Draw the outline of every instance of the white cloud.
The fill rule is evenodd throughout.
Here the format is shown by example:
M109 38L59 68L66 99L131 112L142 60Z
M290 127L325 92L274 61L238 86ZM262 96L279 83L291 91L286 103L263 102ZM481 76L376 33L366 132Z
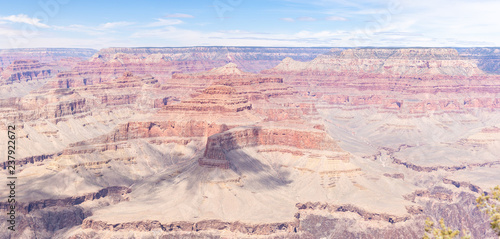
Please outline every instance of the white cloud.
M92 48L97 49L104 48L112 46L131 46L130 42L127 43L125 40L119 38L107 37L108 36L98 37L83 38L79 37L60 37L40 36L30 39L26 40L21 38L4 39L0 38L0 48L14 48L18 47L27 48L57 48L61 47L76 48ZM17 45L16 43L21 43Z
M12 15L4 17L0 17L1 20L6 20L15 23L23 23L32 25L37 27L44 28L49 28L49 26L45 24L40 22L40 19L35 18L31 18L24 14L19 14L17 15Z
M53 29L56 30L62 31L77 32L83 33L95 36L96 35L103 35L106 33L103 28L97 27L88 26L76 24L72 24L74 25L64 26L53 26Z
M49 38L44 30L34 37L25 47L52 45L56 42L62 46L68 46L77 43L83 46L97 47L118 46L183 46L206 45L265 46L345 46L349 47L362 46L426 46L430 47L471 46L500 46L500 34L498 30L500 0L479 0L472 2L465 0L421 0L417 1L405 0L394 0L402 7L396 10L385 0L361 0L357 1L339 0L321 0L317 2L308 0L289 0L320 7L317 15L307 12L299 12L305 17L293 18L280 18L281 22L277 29L262 33L250 31L246 29L220 31L214 24L213 29L195 30L187 28L194 25L183 24L182 18L190 18L184 14L171 14L142 25L137 24L136 32L126 32L116 28L134 24L125 22L110 22L95 26L72 25L68 26L51 26L49 31L56 30L83 32L96 37L71 40L70 36L60 40ZM12 27L6 23L17 22L29 24L43 24L37 19L32 19L24 15L14 15L7 17L0 17L0 36L15 36L22 33L4 26ZM319 21L315 26L308 30L286 27L292 25L284 22ZM329 24L323 21L339 21L339 24ZM307 16L320 16L316 18Z
M187 14L180 13L177 13L173 14L169 14L164 17L168 18L194 18L194 16Z
M422 42L422 44L445 44L447 41L449 45L464 46L475 44L486 44L493 46L500 44L500 33L497 29L500 21L500 16L497 12L500 7L500 1L484 0L473 1L459 0L452 1L444 0L437 0L433 1L429 0L409 1L406 0L401 3L401 12L392 16L390 21L392 25L396 25L401 22L411 23L395 29L391 31L399 32L401 31L419 33L427 37L434 39L434 42Z
M306 16L302 17L298 17L297 20L300 21L316 21L316 19L312 17Z
M329 16L325 18L325 20L330 21L347 21L347 19L343 17L335 16Z
M321 0L321 7L325 9L323 13L335 16L341 15L351 20L345 23L352 33L352 39L364 39L360 41L353 41L359 44L377 46L386 46L390 44L408 46L498 46L500 42L500 33L498 29L500 2L495 0L478 0L474 1L462 0L395 0L391 1L381 0L361 0L350 2L342 0ZM306 0L289 0L300 2L304 4L308 4ZM309 4L316 5L317 1Z
M332 47L336 46L341 47L350 47L373 46L388 47L392 46L411 47L411 46L444 47L468 45L485 46L491 46L493 42L485 40L477 41L452 37L443 41L437 40L438 38L420 33L411 29L415 22L405 18L404 21L390 21L382 26L374 28L358 28L347 30L330 30L308 31L298 30L295 32L287 33L251 32L243 30L207 31L197 31L180 28L173 26L168 26L161 29L145 30L138 31L131 36L132 39L148 39L148 42L143 42L141 46L182 46L210 45L243 46L272 46L295 47L315 46Z
M131 22L122 21L118 22L110 22L101 24L97 26L88 26L77 24L75 24L67 26L53 26L53 29L62 31L79 32L84 33L95 36L98 35L104 35L110 32L114 32L113 30L117 28L118 28L135 24L136 23Z
M38 36L27 42L22 47L52 47L57 46L102 48L111 46L136 47L161 47L170 46L174 47L189 46L258 46L281 47L338 47L377 46L385 47L394 46L439 46L446 47L458 45L481 45L488 44L488 42L474 41L453 38L442 40L429 36L420 35L411 32L403 33L392 31L388 27L367 35L361 30L342 31L338 30L310 31L303 31L299 30L289 33L267 33L251 32L243 30L209 31L202 31L180 28L176 26L167 26L159 28L142 28L127 37L103 34L94 37L78 38L65 37L59 38L50 38L46 36ZM0 37L0 46L3 45ZM0 34L3 32L0 27Z
M280 18L280 20L288 22L293 22L296 21L292 18Z
M131 35L131 39L149 39L149 45L158 46L185 46L208 45L218 46L222 45L237 46L326 46L334 46L333 40L340 40L343 33L327 31L313 32L302 31L295 33L288 34L276 33L266 33L250 32L242 30L232 30L207 32L188 30L172 26L168 26L162 29L144 30L139 31Z
M97 28L104 29L110 29L114 28L127 26L135 24L133 22L121 21L119 22L110 22L99 25L99 27Z
M241 30L221 30L217 32L223 33L236 34L253 34L254 32L247 31Z
M308 22L316 21L317 19L312 17L304 16L303 17L299 17L294 19L295 18L280 18L280 20L288 22L303 21L310 21ZM333 21L347 21L347 19L343 17L335 16L330 16L326 17L322 20Z
M150 27L168 26L182 24L183 22L182 20L176 19L166 19L158 18L156 22L151 23L145 26Z

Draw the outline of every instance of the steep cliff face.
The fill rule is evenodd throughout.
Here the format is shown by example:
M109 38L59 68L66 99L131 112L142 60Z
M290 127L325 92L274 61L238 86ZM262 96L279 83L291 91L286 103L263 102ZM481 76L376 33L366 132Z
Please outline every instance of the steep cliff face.
M40 88L23 97L15 97L4 99L0 99L0 108L6 112L1 118L12 120L20 120L27 121L37 119L47 119L59 121L64 117L77 115L88 112L92 109L108 110L113 107L118 108L122 106L125 108L145 108L145 110L155 111L168 103L168 97L164 93L157 80L151 77L140 77L134 76L130 73L126 73L120 77L107 82L100 83L87 86L85 85L69 87L61 87L59 77L49 80L47 84Z
M25 82L45 79L49 77L54 74L55 69L53 69L54 66L51 67L45 64L42 64L36 60L16 60L4 70L2 71L1 76L1 80L2 80L1 84L8 84Z
M485 72L492 74L500 75L500 48L456 48L460 56L475 61L479 68Z
M221 85L211 86L201 92L203 93L191 99L183 101L179 104L165 106L165 110L188 111L204 111L233 112L237 112L252 109L251 105L246 98L241 97L236 95L236 90L232 87Z
M12 97L18 97L27 95L30 91L38 89L44 85L48 80L60 72L70 70L80 62L87 60L96 51L89 49L55 49L51 48L45 49L12 49L0 50L0 99L6 99Z
M463 112L478 108L487 109L493 109L498 108L499 76L486 74L479 69L473 61L459 55L456 49L436 48L381 49L370 48L348 49L336 55L322 55L309 62L300 62L287 58L274 68L262 72L266 74L284 76L285 82L291 85L301 93L315 99L320 99L333 105L376 107L382 111L392 111L400 114L413 116L433 113L452 112Z
M245 127L241 128L235 128L222 133L216 134L208 137L203 159L198 160L200 165L221 167L226 169L231 166L231 161L227 158L226 154L233 150L261 146L276 146L276 148L280 148L280 146L286 146L282 149L289 152L298 151L302 149L309 149L342 152L340 148L332 138L328 137L324 131L309 129L306 131L285 128L281 129L254 127ZM279 149L274 149L279 152ZM273 150L268 151L266 152L272 152Z
M82 63L75 67L74 70L81 73L85 72L92 81L105 81L111 79L116 75L120 75L127 71L137 74L148 74L153 76L160 80L170 79L171 75L175 73L182 72L188 73L205 71L231 63L238 65L242 70L247 71L256 72L273 67L286 57L293 57L294 59L307 61L312 59L318 55L328 52L329 48L270 48L248 47L188 47L184 48L109 48L103 49L90 58L89 62Z
M223 133L216 134L208 138L207 145L204 156L213 159L222 159L224 158L223 154L232 150L248 147L253 147L261 145L265 145L288 146L299 149L310 149L325 150L340 151L340 148L333 139L327 136L325 132L319 131L300 131L292 129L264 129L257 127L255 128L244 128L242 129L236 128Z
M235 89L235 91L232 95L239 97L243 97L249 100L266 100L270 98L290 97L297 93L293 88L283 82L283 78L279 77L265 77L261 75L242 71L233 62L226 65L209 71L191 74L182 74L178 73L173 75L171 80L167 81L169 86L177 91L194 91L199 90L211 85L224 85ZM189 81L189 85L185 83Z
M288 56L300 61L308 61L313 59L317 56L329 52L331 48L289 48L243 47L187 47L185 48L111 48L103 49L94 56L92 61L109 61L127 56L134 57L130 59L145 59L145 63L152 62L157 62L160 60L171 62L179 62L180 67L182 63L187 67L196 67L197 63L203 66L203 64L218 64L216 65L208 65L202 70L209 70L214 67L223 65L230 62L235 63L245 71L256 72L269 68ZM185 63L191 62L190 65ZM191 72L187 69L186 72Z
M298 72L302 74L342 75L349 74L361 74L366 73L406 77L425 77L431 75L442 75L465 76L480 75L484 73L471 61L460 57L455 49L434 48L428 49L424 48L404 49L377 49L363 48L361 49L348 49L341 52L339 56L331 55L326 55L320 56L309 62L298 62L290 58L288 58L274 68L263 72L266 73L277 73Z

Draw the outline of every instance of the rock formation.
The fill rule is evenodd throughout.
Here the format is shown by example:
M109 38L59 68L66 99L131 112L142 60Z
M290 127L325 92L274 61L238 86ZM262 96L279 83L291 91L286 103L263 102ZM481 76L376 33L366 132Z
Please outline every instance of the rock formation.
M493 74L500 74L500 49L491 47L492 48L457 48L458 53L463 57L474 60L477 64L479 68L485 72Z
M1 237L82 238L127 237L190 238L421 238L425 217L444 218L453 228L467 229L477 238L492 238L487 219L474 205L474 198L498 183L500 133L498 121L500 78L480 66L479 56L493 54L490 50L430 48L384 49L268 48L234 47L193 47L189 48L110 48L95 52L82 50L70 55L61 50L47 50L44 57L33 54L43 50L26 50L33 57L22 60L12 53L3 58L2 79L11 79L3 86L0 101L0 131L7 135L8 125L16 124L16 169L19 224L15 233L1 232ZM1 167L6 174L10 164L4 160ZM0 211L6 212L10 206L2 201ZM90 52L94 55L85 61L77 60ZM3 212L1 226L8 226ZM7 143L0 141L0 148L7 148ZM26 85L26 90L15 89Z
M169 105L165 106L165 110L192 111L210 111L233 112L237 112L253 108L246 98L236 96L236 92L235 89L229 86L219 85L214 86L210 86L201 92L203 93L193 98L174 105Z
M320 56L309 62L300 62L287 58L274 68L266 72L281 72L294 71L303 74L338 74L342 75L349 74L361 74L366 73L391 75L409 77L426 77L430 76L435 77L441 75L451 75L466 76L479 75L484 74L474 63L459 56L457 51L453 49L434 48L423 48L383 49L363 48L361 49L347 49L337 56L328 55Z
M51 68L44 64L42 64L36 60L19 60L15 61L4 70L3 70L1 75L3 80L2 84L11 84L15 82L17 83L21 82L25 82L42 79L49 78L53 73Z

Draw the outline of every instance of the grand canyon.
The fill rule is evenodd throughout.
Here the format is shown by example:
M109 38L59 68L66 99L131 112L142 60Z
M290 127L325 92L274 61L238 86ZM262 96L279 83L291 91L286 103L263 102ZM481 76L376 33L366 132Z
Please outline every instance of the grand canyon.
M205 47L123 48L117 47L98 50L79 48L49 48L9 49L0 51L0 135L7 136L11 126L15 126L16 144L16 231L0 230L0 238L380 238L422 238L426 217L438 221L441 217L450 228L469 231L473 238L497 238L490 228L489 217L476 207L476 198L500 183L500 48L479 48L261 47ZM8 190L0 190L1 229L9 227ZM2 175L10 174L6 152L2 158ZM1 140L0 149L8 149L7 140Z

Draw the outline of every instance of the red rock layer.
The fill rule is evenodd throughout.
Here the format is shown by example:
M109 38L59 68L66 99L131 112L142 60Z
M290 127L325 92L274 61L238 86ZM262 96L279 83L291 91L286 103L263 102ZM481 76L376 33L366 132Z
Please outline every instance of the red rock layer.
M334 151L342 151L335 141L323 131L303 131L294 129L278 128L243 127L241 128L236 128L226 132L213 135L208 137L207 144L203 158L199 160L199 165L212 166L216 166L224 168L228 168L230 163L226 158L226 153L232 150L248 147L263 145L290 146L299 149L312 149Z
M20 82L25 82L43 79L49 78L53 74L55 70L55 66L50 66L46 64L41 63L36 60L18 60L15 61L5 69L2 71L0 85L4 85L9 84Z
M89 61L80 63L75 66L72 74L81 76L76 78L81 84L84 78L87 84L91 84L110 80L128 71L138 75L151 75L163 82L163 81L171 78L172 74L183 72L189 73L206 71L216 67L222 66L230 62L234 62L244 69L255 72L273 67L285 57L290 56L300 60L309 60L323 53L328 52L329 48L257 48L213 47L191 47L189 48L111 48L103 49L93 56ZM75 81L70 78L65 81Z
M453 75L458 76L464 76L481 75L484 73L471 61L460 57L455 49L437 48L424 48L384 49L360 48L362 49L350 49L344 50L339 56L331 55L326 55L320 56L309 62L299 62L288 58L282 61L279 65L272 69L264 71L264 73L288 73L292 72L304 75L343 75L362 74L364 73L410 77L445 76Z
M207 137L214 134L228 130L228 125L213 123L208 123L204 121L196 121L192 120L186 121L173 121L165 120L167 121L143 122L130 122L120 125L110 133L96 138L89 141L83 141L69 145L72 147L83 146L89 144L98 144L125 141L132 139L160 137Z
M99 109L103 110L107 107L113 106L132 107L137 107L138 110L152 110L165 106L168 102L169 98L154 78L150 77L137 77L127 73L123 76L108 82L86 86L58 89L54 89L51 87L43 87L22 98L0 99L0 110L7 112L3 117L11 119L26 120L42 118L56 119L64 116L77 114L88 112L91 108L95 110Z
M247 99L236 95L235 89L231 87L222 85L215 85L207 88L199 95L191 99L183 101L179 104L173 105L169 105L165 106L165 110L170 111L197 111L232 112L237 112L245 110L250 110L252 106Z
M271 76L278 75L284 76L285 82L292 86L305 96L323 100L331 104L354 106L374 106L384 110L395 111L406 114L420 114L437 111L460 112L473 108L481 108L494 109L498 108L499 98L495 96L500 92L500 75L488 75L479 70L473 61L460 57L455 49L433 48L418 48L416 49L348 49L337 55L323 55L309 62L298 62L291 59L285 59L281 64L274 68L263 72Z

